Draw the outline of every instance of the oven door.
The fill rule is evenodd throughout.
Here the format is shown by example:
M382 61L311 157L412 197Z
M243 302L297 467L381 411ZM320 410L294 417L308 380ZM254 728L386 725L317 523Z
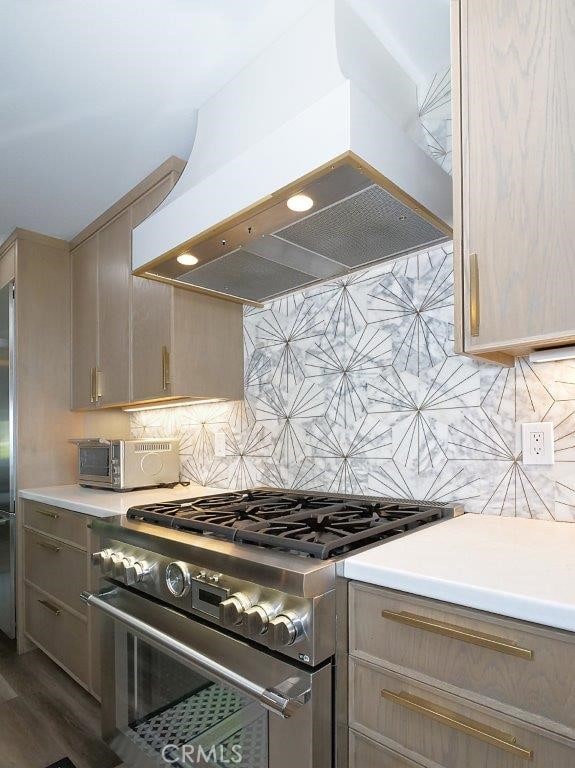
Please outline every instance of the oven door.
M117 587L95 595L85 594L84 599L103 614L102 671L102 703L103 737L126 765L143 768L203 766L253 768L332 768L332 667L329 663L313 671L305 670L174 610L128 590Z

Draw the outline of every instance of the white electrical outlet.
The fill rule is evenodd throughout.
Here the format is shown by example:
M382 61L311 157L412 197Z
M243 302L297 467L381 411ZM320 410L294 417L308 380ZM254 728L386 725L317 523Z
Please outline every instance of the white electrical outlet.
M540 422L536 423L526 423L522 424L522 443L523 465L552 465L554 462L554 430L552 422Z
M226 436L223 431L219 431L214 434L214 452L216 457L225 457L227 454L227 449Z

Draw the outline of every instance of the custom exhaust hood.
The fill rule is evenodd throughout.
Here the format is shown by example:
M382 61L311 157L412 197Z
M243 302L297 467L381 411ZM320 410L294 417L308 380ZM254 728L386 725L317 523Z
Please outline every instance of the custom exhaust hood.
M337 278L357 269L451 238L452 180L407 133L417 105L414 84L347 0L318 0L307 13L199 109L195 143L183 175L162 205L133 231L133 269L136 274L250 303L264 302L319 281Z

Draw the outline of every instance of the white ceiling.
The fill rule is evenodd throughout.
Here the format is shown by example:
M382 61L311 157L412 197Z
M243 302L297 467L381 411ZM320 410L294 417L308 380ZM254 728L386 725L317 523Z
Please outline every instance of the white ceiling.
M194 141L196 108L316 0L81 0L0 0L0 239L18 226L69 239L170 155L188 158ZM449 0L353 0L402 66L416 82L449 63Z

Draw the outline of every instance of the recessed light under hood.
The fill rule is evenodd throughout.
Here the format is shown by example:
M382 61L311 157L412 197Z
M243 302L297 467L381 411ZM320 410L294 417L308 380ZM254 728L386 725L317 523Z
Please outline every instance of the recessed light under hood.
M415 102L414 85L345 0L319 0L307 14L199 110L196 141L185 171L162 207L133 231L133 266L135 273L251 303L262 302L326 279L334 279L359 268L444 241L451 236L451 178L404 131ZM286 201L299 193L314 201L308 211L291 210ZM194 267L179 263L177 257L185 252L198 259ZM310 56L317 65L309 69ZM293 70L300 66L301 78Z

